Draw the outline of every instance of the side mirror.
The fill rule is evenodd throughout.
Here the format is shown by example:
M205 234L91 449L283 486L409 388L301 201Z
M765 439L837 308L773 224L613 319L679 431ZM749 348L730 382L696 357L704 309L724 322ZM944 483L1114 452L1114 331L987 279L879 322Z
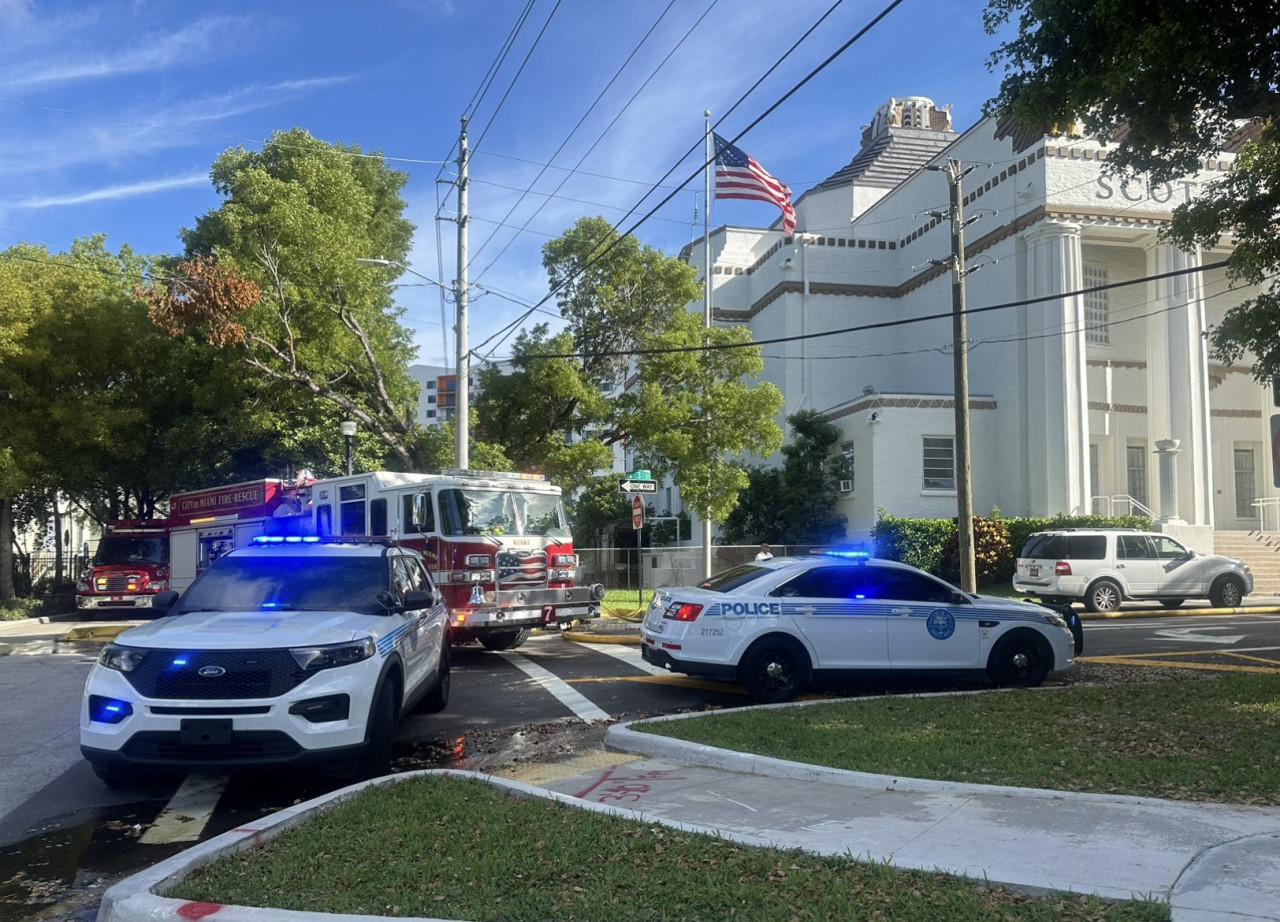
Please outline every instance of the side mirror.
M174 590L164 590L154 595L152 599L152 609L153 617L162 617L167 616L179 597L179 593Z
M437 598L436 594L433 589L421 589L411 590L405 594L403 607L407 610L414 610L427 609L432 607L436 604Z

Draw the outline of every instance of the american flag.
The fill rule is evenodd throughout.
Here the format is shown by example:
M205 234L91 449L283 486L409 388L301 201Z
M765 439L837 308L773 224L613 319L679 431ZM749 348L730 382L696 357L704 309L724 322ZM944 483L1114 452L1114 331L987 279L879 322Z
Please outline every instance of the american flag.
M765 170L761 165L743 151L717 135L714 135L716 176L715 198L768 201L782 210L782 228L784 233L791 234L795 231L796 215L791 202L791 190Z

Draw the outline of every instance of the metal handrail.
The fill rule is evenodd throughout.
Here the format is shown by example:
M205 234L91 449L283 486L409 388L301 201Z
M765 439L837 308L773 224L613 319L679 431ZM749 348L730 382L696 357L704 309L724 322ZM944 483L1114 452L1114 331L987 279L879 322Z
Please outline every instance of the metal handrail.
M1260 520L1260 530L1265 532L1271 530L1280 531L1280 497L1271 497L1253 501L1251 505L1258 508ZM1277 516L1276 521L1278 526L1274 529L1268 529L1268 510L1274 510Z
M1096 505L1100 500L1106 504L1106 517L1113 517L1116 505L1127 506L1128 510L1125 514L1134 515L1136 510L1152 519L1156 518L1154 511L1129 494L1116 494L1109 496L1097 496L1091 497L1091 502Z

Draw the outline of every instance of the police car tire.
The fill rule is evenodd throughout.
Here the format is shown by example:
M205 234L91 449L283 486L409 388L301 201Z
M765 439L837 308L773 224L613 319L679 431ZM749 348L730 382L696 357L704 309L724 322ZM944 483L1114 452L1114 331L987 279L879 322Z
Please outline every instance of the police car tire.
M359 767L359 776L362 780L383 776L390 773L391 763L392 741L395 719L394 684L390 681L385 681L379 688L370 711L366 735L367 747Z
M480 636L479 641L484 648L491 651L501 651L514 649L520 646L528 639L530 632L528 628L522 628L515 630L492 633Z
M426 713L437 713L442 711L447 707L449 700L451 680L450 647L446 639L442 648L437 681L435 686L423 699L420 710Z
M747 650L739 664L739 680L754 701L761 703L778 703L792 700L802 691L808 680L810 665L807 654L797 642L787 637L764 637L757 641ZM776 668L777 674L772 674Z
M988 661L987 670L988 677L996 686L1037 687L1041 685L1051 670L1053 662L1053 652L1047 640L1036 631L1025 629L1011 631L999 639L993 648Z

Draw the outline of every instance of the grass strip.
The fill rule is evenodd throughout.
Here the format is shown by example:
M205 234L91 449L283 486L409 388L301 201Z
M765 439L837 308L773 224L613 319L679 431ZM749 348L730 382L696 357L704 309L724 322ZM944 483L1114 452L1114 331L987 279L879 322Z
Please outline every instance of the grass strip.
M866 698L775 710L729 711L699 719L635 724L636 730L732 750L848 770L950 781L1256 805L1280 806L1280 675L1235 674L1139 684L1088 686L922 698Z
M885 865L779 849L741 846L722 839L604 815L542 800L512 797L486 783L470 779L428 776L376 787L255 848L221 860L192 874L166 894L179 899L311 911L520 922L583 920L606 922L731 919L737 922L778 922L782 920L919 920L968 922L972 920L1142 922L1169 918L1168 905L1154 901L1113 903L1073 894L1033 897L940 873L902 872Z

